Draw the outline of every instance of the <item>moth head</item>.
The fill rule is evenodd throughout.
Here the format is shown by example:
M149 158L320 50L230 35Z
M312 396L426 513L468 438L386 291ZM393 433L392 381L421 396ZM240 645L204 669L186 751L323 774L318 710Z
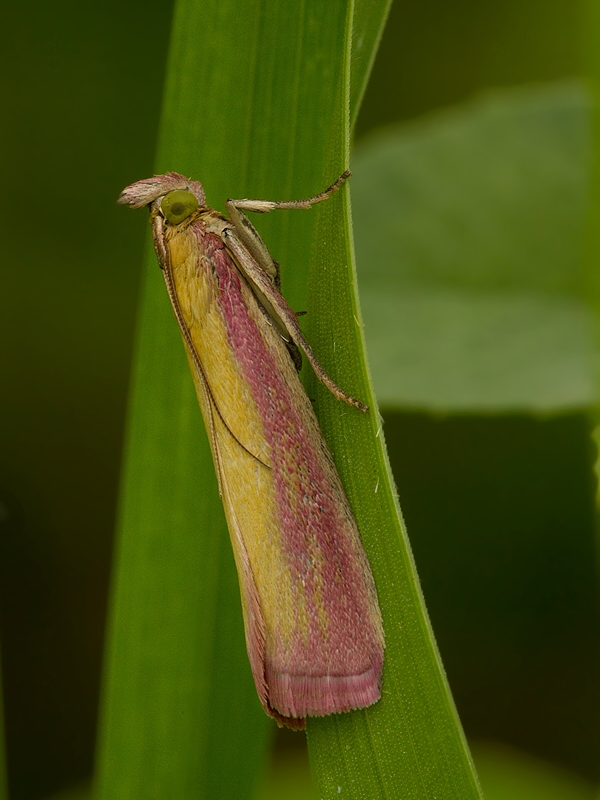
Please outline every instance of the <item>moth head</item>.
M175 225L181 223L197 210L199 206L198 200L195 195L188 191L184 190L175 190L166 194L161 201L161 211L166 221Z
M179 191L183 194L191 193L197 200L199 205L203 206L205 202L204 190L200 182L190 180L177 172L170 172L162 175L157 175L151 178L139 181L125 188L121 194L117 202L135 209L154 204L166 195Z

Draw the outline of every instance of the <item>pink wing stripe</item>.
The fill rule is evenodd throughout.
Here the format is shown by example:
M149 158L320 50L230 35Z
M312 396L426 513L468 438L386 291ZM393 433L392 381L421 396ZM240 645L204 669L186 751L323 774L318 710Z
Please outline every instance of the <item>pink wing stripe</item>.
M283 545L295 586L302 587L310 622L308 636L299 628L290 652L277 638L267 649L264 673L269 695L269 704L285 716L321 715L369 705L379 698L383 649L378 627L373 617L373 593L365 579L365 559L355 526L334 468L314 431L311 409L307 414L295 408L291 393L242 297L240 277L219 236L202 232L203 246L208 257L205 263L212 264L220 287L219 299L234 352L248 382L263 421L266 439L270 449ZM327 621L327 630L323 630L323 611Z

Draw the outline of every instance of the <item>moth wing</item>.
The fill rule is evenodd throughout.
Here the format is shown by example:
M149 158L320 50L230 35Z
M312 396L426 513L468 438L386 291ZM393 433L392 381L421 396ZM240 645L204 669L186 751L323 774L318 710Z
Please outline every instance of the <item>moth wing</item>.
M303 347L308 345L298 324L296 316L279 290L272 282L268 275L259 265L251 255L232 229L225 229L224 234L225 242L234 259L236 264L248 282L253 291L279 330L283 332L299 345Z
M214 394L194 354L186 347L187 354L204 420L207 428L221 496L224 507L238 575L247 649L252 672L259 698L267 714L281 724L298 729L306 727L304 717L291 717L282 715L270 703L267 681L266 625L262 607L264 603L264 584L262 601L246 543L256 540L257 527L259 538L265 539L265 533L269 526L268 508L256 509L256 498L262 496L264 505L268 505L267 499L271 492L269 470L238 442L227 425L215 403ZM262 473L263 481L258 477Z
M238 570L249 657L258 693L267 713L290 727L302 727L305 715L322 715L370 705L379 698L383 637L374 583L355 522L311 406L280 335L265 319L264 311L217 235L192 227L173 233L167 244L169 269L173 274L172 290L203 415L207 426Z
M230 227L223 231L223 238L238 268L249 284L253 292L267 312L283 338L287 341L287 337L299 348L303 351L318 378L332 393L335 397L365 412L369 411L368 406L353 397L340 388L328 375L318 360L300 328L297 317L277 287L249 252L236 234Z

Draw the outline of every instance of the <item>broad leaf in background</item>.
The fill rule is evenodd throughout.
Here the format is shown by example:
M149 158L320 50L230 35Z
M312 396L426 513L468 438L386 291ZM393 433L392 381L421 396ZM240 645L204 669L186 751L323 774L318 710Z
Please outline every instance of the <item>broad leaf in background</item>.
M575 82L500 91L413 123L391 127L369 137L356 150L353 161L353 207L360 288L372 373L379 402L387 407L428 409L435 412L480 412L529 411L547 413L590 406L595 401L591 312L586 303L581 254L588 197L589 165L589 101L581 85Z

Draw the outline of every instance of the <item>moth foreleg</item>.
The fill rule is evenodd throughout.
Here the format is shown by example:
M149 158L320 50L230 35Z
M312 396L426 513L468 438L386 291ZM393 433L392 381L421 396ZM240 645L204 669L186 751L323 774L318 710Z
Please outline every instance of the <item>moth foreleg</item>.
M351 174L348 169L330 186L322 192L307 199L287 201L269 201L252 199L228 200L226 204L227 212L240 240L256 261L277 287L279 282L279 266L273 258L261 237L244 212L266 213L278 209L308 209L313 205L321 202L327 199L341 187Z
M272 283L279 288L280 283L279 276L279 264L274 260L260 235L238 204L248 202L229 199L226 204L226 209L230 219L234 226L239 239L264 272L268 275Z
M309 198L301 200L281 201L269 201L252 199L232 200L227 200L227 210L230 211L230 205L237 210L250 211L258 213L267 213L273 210L280 209L307 209L327 199L341 187L351 174L350 170L346 170L337 180L326 189L320 193Z
M368 406L345 392L329 377L317 359L301 330L296 313L291 309L280 292L251 255L248 249L238 238L236 229L224 229L223 238L229 251L257 297L285 340L290 339L303 350L317 377L331 392L335 397L363 411L368 411Z

